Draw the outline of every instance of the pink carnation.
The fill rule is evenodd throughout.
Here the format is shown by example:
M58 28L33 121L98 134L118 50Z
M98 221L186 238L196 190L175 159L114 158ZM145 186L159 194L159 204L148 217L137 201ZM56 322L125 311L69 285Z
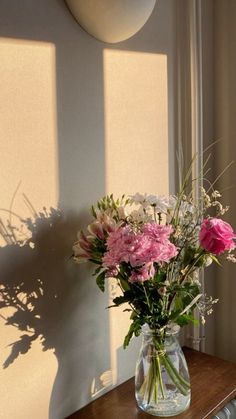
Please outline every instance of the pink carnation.
M173 232L173 227L170 225L161 225L154 223L148 223L143 226L142 231L144 234L150 237L155 240L160 242L164 242L169 239L170 234Z
M128 263L127 254L127 247L130 241L130 237L131 231L130 227L126 226L127 227L122 227L109 234L107 241L107 251L104 255L103 260L103 265L106 267L114 267L118 265L123 261L127 261Z
M233 240L236 239L236 236L230 224L220 219L216 218L210 218L203 220L200 231L199 236L199 240L202 247L207 251L216 255L220 254L227 250L233 250L236 246Z
M171 241L167 241L164 243L159 243L158 248L158 255L155 261L158 262L167 262L178 254L178 250L175 245L170 242Z
M158 257L159 253L158 247L156 245L149 237L141 233L137 233L139 234L133 234L132 241L127 249L129 254L128 259L129 262L132 267L140 266L148 262L153 262Z
M171 243L168 238L172 230L169 226L162 226L147 224L147 229L140 232L136 233L128 226L120 228L115 231L110 233L107 242L107 251L103 258L103 265L106 267L114 267L123 262L129 263L134 270L134 273L132 274L131 281L136 281L138 277L145 280L150 278L150 266L155 262L160 263L167 262L177 254L177 249L174 244ZM147 271L147 266L149 266L149 271Z
M138 269L133 270L130 278L129 279L130 282L143 282L153 277L155 273L155 271L154 267L152 263L149 263L143 266Z

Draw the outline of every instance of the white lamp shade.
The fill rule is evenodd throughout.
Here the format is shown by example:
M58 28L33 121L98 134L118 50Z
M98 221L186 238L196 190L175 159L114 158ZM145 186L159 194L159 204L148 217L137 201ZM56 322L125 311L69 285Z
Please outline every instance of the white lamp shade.
M92 36L104 42L115 43L123 41L131 37L141 29L150 16L155 6L156 0L65 0L71 12L79 24Z

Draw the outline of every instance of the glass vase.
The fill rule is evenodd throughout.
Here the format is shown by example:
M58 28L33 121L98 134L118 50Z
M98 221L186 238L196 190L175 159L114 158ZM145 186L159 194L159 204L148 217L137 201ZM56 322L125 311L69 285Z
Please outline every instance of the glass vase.
M178 330L171 329L167 331L160 333L147 330L142 333L143 337L142 345L136 367L135 382L135 394L138 406L143 410L148 413L155 416L165 417L174 416L184 411L189 407L191 396L189 374L186 360L178 340Z

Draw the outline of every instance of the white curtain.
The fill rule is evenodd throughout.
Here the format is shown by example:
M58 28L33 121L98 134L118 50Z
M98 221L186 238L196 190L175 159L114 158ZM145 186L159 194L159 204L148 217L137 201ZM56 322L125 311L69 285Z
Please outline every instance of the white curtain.
M178 144L183 146L184 158L188 161L195 152L200 152L215 141L219 140L210 150L212 157L209 163L211 170L208 176L213 182L232 160L236 160L236 0L178 0L177 34L179 55L178 88ZM214 314L207 317L205 327L190 326L184 330L184 344L198 350L204 351L232 361L236 361L236 264L227 262L221 267L215 265L205 270L203 287L206 293L214 298L219 298L218 304L214 306ZM229 210L224 219L232 224L236 231L236 162L219 180L215 186L219 190L223 192L223 203L231 206ZM200 160L196 172L202 168Z
M212 67L213 73L213 140L220 140L213 148L213 173L212 178L217 177L232 160L236 160L236 0L213 0L213 63ZM206 330L206 351L229 360L236 361L236 264L230 263L224 263L222 268L216 267L210 269L209 274L207 269L205 275L205 281L206 291L220 300L215 307L214 314L211 319L207 319ZM227 170L217 184L217 189L223 192L223 202L230 205L230 209L225 218L229 222L233 225L236 231L236 162L231 168Z

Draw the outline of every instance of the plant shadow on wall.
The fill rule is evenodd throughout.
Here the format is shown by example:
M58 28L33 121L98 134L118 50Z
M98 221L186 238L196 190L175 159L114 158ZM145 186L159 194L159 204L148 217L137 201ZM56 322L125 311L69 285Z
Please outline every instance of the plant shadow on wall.
M99 382L99 377L110 368L109 353L103 353L110 348L104 341L109 338L108 327L108 315L104 308L104 298L96 298L95 294L97 290L96 285L89 277L89 271L77 266L69 259L72 252L71 245L75 239L74 235L79 227L78 216L71 214L63 214L60 210L52 208L47 211L45 207L39 214L34 213L32 217L23 219L10 212L8 221L4 222L0 220L0 232L5 243L0 249L0 262L1 266L0 281L0 314L6 326L13 326L19 330L19 339L9 344L9 353L4 362L3 368L8 368L19 356L26 355L35 340L41 341L43 351L53 350L58 362L58 369L51 396L49 418L55 418L64 417L70 413L74 406L75 411L80 405L85 404L91 396L91 385ZM71 401L70 389L77 388L76 399ZM97 336L97 331L102 325L103 333ZM94 310L100 310L100 317L94 315ZM26 367L32 368L26 361ZM19 222L11 222L17 218Z

